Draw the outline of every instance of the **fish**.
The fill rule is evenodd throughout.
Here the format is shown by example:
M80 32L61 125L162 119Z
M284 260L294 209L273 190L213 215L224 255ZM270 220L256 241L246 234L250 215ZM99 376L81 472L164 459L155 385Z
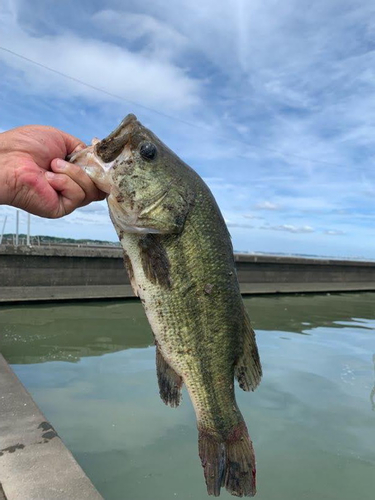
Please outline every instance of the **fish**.
M171 407L179 406L181 399L181 388L185 385L195 410L198 430L198 450L209 495L219 496L222 487L235 496L254 496L256 492L256 464L253 445L235 397L234 378L244 391L255 390L261 380L262 370L255 335L243 303L236 272L231 238L220 210L211 192L200 176L161 141L156 135L141 124L133 114L129 114L114 131L102 140L95 139L90 146L73 155L69 160L84 169L99 189L106 193L110 216L123 248L124 262L134 294L140 298L155 338L156 352L156 369L160 395L163 402Z

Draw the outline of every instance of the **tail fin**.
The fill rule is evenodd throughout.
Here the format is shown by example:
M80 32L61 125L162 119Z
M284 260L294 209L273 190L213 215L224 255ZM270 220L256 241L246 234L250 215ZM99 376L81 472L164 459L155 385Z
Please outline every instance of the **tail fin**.
M247 496L251 497L255 495L256 491L256 474L255 457L253 447L245 423L241 422L238 426L234 427L224 441L217 434L211 433L207 430L199 430L199 454L204 471L208 494L216 497L220 495L220 489L223 485L231 495L240 497Z

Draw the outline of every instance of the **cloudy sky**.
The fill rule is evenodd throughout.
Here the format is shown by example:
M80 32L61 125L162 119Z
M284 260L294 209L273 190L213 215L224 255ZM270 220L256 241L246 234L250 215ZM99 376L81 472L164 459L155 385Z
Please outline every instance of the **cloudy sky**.
M0 130L31 123L54 125L89 142L93 136L106 136L128 112L132 112L202 176L215 195L229 227L236 250L375 258L374 222L375 214L374 130L375 125L375 3L370 0L206 0L175 0L169 3L161 0L1 0L0 9ZM61 220L53 221L32 217L32 233L117 240L104 203L95 203ZM14 209L0 206L0 222L8 214L7 231L14 231ZM71 77L67 78L21 58L3 48ZM21 229L25 230L26 214L21 215Z

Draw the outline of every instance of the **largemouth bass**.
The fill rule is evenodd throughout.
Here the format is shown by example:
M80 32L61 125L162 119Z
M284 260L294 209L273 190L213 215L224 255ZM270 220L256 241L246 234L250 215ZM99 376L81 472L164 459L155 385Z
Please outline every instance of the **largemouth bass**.
M141 299L155 338L157 374L161 399L173 408L180 404L182 384L185 384L195 409L199 436L199 453L209 494L219 496L222 485L235 496L253 496L256 491L255 477L256 473L254 451L245 423L235 399L234 376L244 391L254 390L260 382L262 371L254 334L241 297L234 262L231 240L224 220L212 194L198 174L182 161L150 131L141 125L134 115L128 115L108 137L75 154L69 161L82 166L98 187L106 192L110 215L124 251L124 261L134 293Z

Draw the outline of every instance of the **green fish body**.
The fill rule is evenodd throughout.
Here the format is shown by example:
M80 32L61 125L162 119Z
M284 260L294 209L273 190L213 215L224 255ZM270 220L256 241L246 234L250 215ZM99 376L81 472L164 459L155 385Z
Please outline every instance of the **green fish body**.
M117 129L106 138L74 156L71 161L82 166L98 186L108 193L108 203L111 217L124 250L124 260L134 292L141 300L155 337L157 374L161 398L167 404L173 407L180 405L181 387L185 384L195 409L199 434L199 452L209 493L218 497L222 485L235 496L252 496L256 493L255 478L255 456L245 423L236 402L234 388L234 376L238 380L240 387L246 391L256 389L262 373L254 334L241 297L234 262L231 240L225 223L212 194L201 178L160 141L154 134L141 125L133 115L128 115Z

